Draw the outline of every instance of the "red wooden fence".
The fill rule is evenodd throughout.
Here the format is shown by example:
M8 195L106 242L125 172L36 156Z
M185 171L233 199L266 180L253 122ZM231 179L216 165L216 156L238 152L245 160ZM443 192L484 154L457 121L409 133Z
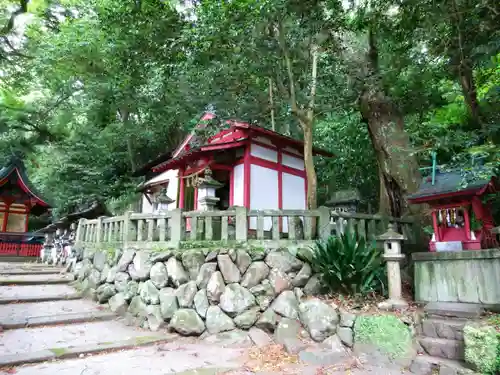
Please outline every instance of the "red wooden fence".
M0 242L0 256L10 255L11 256L37 257L39 257L41 249L43 245L41 244L12 243Z

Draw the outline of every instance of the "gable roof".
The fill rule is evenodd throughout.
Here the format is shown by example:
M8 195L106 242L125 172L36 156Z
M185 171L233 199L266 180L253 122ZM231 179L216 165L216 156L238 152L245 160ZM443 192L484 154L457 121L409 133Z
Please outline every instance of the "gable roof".
M436 172L434 184L432 184L432 177L428 176L423 178L418 190L418 191L407 196L408 200L412 203L422 203L438 199L446 198L449 196L457 196L480 195L486 191L492 181L492 175L488 178L481 177L476 179L466 178L461 170L457 169L445 172Z
M172 158L175 158L181 155L185 150L186 146L193 146L194 143L198 143L200 140L196 135L196 130L205 128L207 126L206 122L213 119L217 116L210 112L205 112L200 118L197 123L197 124L191 132L177 148L171 154ZM206 141L205 139L201 141Z
M42 196L32 184L27 175L25 166L22 160L16 156L12 156L8 164L0 170L0 189L10 180L11 174L14 178L14 180L19 188L35 200L35 204L30 211L36 215L40 215L47 211L52 206ZM0 197L1 195L1 189L0 191Z
M227 120L226 122L231 128L222 130L215 135L206 140L199 139L196 135L196 129L202 129L208 125L200 121L193 131L176 149L172 154L171 158L158 164L151 169L155 172L160 172L178 167L184 162L195 159L208 153L227 149L243 147L247 139L252 135L262 136L270 139L276 142L281 142L302 151L304 142L254 124L232 120ZM317 148L313 148L313 154L332 157L333 153ZM202 121L213 120L216 116L212 113L206 112L199 120ZM236 137L227 137L226 139L221 135L229 133L241 133ZM200 142L208 142L201 145Z

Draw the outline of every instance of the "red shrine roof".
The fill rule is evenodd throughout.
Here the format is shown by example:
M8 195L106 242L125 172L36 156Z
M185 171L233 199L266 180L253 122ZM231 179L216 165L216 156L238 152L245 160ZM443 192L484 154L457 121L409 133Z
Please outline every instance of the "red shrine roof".
M407 197L410 203L415 204L424 203L443 199L471 197L477 195L482 195L488 192L494 192L496 187L496 181L494 177L486 178L482 177L474 179L467 179L461 170L453 170L448 172L437 172L435 178L434 184L432 184L432 176L424 177L417 192L411 194Z
M6 191L7 186L17 188L22 191L31 204L31 212L36 215L40 215L46 212L51 206L38 192L33 186L27 175L25 166L21 159L15 156L13 156L8 164L0 170L0 199L5 199ZM8 198L14 198L13 196Z
M168 169L175 169L187 162L194 161L205 156L213 155L214 152L222 152L231 149L242 147L246 145L251 137L259 136L264 137L282 145L296 149L302 152L304 142L256 125L232 120L225 121L229 125L229 129L224 129L209 138L204 142L197 137L194 131L182 142L172 154L172 158L157 165L151 169L155 172L162 172ZM327 151L316 148L313 148L313 154L331 157L335 155ZM211 113L206 113L201 117L201 121L208 121L214 119L215 115ZM208 123L204 122L196 126L197 129L202 129L206 127Z

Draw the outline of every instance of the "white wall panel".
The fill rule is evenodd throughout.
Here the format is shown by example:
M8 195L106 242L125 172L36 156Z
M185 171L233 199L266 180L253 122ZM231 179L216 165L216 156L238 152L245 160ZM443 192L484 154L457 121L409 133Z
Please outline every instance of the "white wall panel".
M167 210L172 210L178 207L176 202L178 194L179 179L178 176L178 170L168 170L153 178L149 180L145 183L146 185L159 183L168 181L167 192L168 197L174 200L174 202L167 205ZM142 204L142 213L153 213L153 207L145 197L143 197Z
M278 159L277 151L266 148L255 144L251 144L251 155L256 157L270 161L277 163Z
M305 182L304 178L286 173L283 173L282 176L282 209L293 209L304 210L306 207L306 199ZM286 218L283 222L283 231L288 233L288 224Z
M302 153L296 149L291 147L286 147L282 149L285 151L287 151L291 153L295 154L299 156L302 156Z
M234 167L233 172L233 177L234 181L233 186L234 190L233 194L233 205L238 206L244 206L244 166L245 165L241 164Z
M256 165L251 165L250 192L250 209L278 209L279 205L278 196L278 172L274 170ZM264 220L264 230L270 230L272 225L272 219L269 217ZM257 229L256 218L251 218L249 223L250 229Z
M304 161L302 158L295 157L287 154L282 154L282 165L292 168L300 170L305 170Z
M141 212L144 213L151 213L153 212L153 208L151 204L149 202L145 195L143 193L142 198L142 203Z

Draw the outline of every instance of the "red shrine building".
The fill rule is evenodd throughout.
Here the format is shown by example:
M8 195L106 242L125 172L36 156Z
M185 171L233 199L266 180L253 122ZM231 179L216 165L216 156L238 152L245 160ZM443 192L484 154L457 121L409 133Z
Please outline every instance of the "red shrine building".
M0 170L0 222L1 226L0 237L0 255L38 256L42 245L34 241L33 234L28 232L28 222L30 214L38 216L48 212L50 205L41 196L32 185L28 178L24 164L18 157L13 156L7 165Z
M489 195L498 192L499 182L496 177L482 178L464 184L464 175L458 170L446 172L436 172L435 178L429 177L424 178L417 192L408 197L409 202L413 204L428 204L431 209L433 228L433 234L429 246L429 251L448 251L477 250L498 247L496 236L492 231L494 224L488 200Z
M142 212L146 213L181 208L188 210L203 210L208 208L202 203L210 192L199 183L209 178L219 184L213 193L217 199L215 209L224 210L232 206L243 206L249 209L306 209L307 183L303 153L303 142L253 124L231 120L217 123L224 125L224 129L219 125L213 125L217 119L213 113L205 113L193 132L171 153L169 158L151 167L152 172L160 173L140 186L143 193ZM205 138L199 134L211 126L219 126L220 130ZM328 151L313 149L314 155L333 156ZM272 224L270 219L264 223L264 229L269 230ZM255 229L256 225L255 219L251 219L249 225L250 229ZM283 231L287 230L285 221ZM158 199L161 194L163 199Z

